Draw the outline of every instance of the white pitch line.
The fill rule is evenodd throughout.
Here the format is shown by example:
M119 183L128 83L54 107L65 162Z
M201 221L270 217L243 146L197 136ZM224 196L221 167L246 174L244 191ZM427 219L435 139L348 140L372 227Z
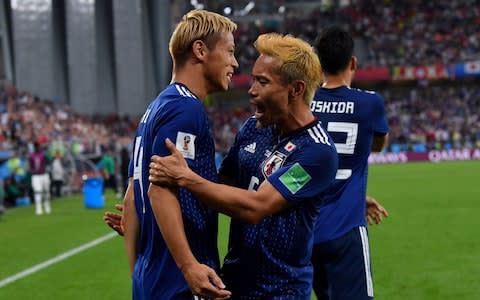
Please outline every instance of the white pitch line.
M110 239L118 235L116 232L113 232L89 242L78 247L63 253L50 259L46 261L33 266L25 270L1 280L0 283L0 288L1 288L11 283L28 276L52 265L68 258L81 252L93 247Z

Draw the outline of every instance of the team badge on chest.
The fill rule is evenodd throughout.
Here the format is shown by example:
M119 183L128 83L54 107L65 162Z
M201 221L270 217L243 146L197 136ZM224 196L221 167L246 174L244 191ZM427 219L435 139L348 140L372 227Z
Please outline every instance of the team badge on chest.
M264 176L267 177L274 173L277 170L282 166L287 156L278 151L275 151L271 156L264 161L262 169Z

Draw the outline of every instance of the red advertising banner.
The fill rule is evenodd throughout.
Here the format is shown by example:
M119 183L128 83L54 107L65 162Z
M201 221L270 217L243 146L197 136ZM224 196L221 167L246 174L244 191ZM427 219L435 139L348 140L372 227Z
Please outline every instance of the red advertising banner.
M247 74L237 74L232 76L232 83L234 87L241 87L248 88L250 84L251 79L251 75Z
M388 164L403 163L419 161L428 161L432 162L449 161L480 160L480 149L456 149L454 150L443 150L439 151L435 150L426 152L418 152L378 153L373 153L370 155L368 160L369 164Z
M372 68L362 69L356 69L355 74L354 81L388 81L392 79L391 76L390 71L388 68L384 67L370 67Z
M448 72L448 67L444 65L436 64L429 66L419 66L415 67L399 66L393 67L392 72L392 80L410 80L433 79L444 79L449 77Z

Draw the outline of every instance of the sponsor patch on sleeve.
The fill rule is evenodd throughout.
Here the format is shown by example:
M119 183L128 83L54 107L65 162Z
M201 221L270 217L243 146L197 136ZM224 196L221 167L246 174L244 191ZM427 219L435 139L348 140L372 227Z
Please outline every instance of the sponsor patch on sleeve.
M196 137L195 135L179 131L177 134L176 142L176 146L177 150L181 152L184 158L186 158L194 160L195 158L195 141Z
M299 163L295 163L292 167L279 177L280 182L293 194L295 194L312 179L311 177Z

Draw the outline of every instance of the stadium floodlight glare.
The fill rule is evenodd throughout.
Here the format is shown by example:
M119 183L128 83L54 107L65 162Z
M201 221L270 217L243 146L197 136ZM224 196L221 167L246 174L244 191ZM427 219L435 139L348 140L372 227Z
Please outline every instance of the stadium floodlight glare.
M190 4L196 9L204 9L204 5L203 4L198 2L198 0L190 0Z
M230 15L232 12L232 8L227 6L228 7L223 8L225 9L223 10L225 15Z
M255 2L254 1L250 1L244 8L239 11L235 11L234 14L238 16L244 16L248 14L255 6Z

